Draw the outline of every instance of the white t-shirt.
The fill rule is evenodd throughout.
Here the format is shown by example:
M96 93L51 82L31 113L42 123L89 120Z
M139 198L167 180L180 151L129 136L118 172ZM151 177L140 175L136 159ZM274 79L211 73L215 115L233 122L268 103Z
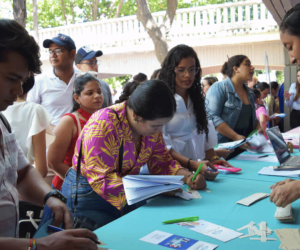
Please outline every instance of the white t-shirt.
M24 155L22 150L18 144L14 133L9 133L4 125L0 119L0 237L18 237L18 220L19 216L18 207L18 192L16 188L17 182L17 172L27 166L29 163Z
M81 71L74 68L74 73L70 80L68 84L61 80L54 74L53 69L49 71L35 77L35 83L33 88L29 92L27 97L27 101L35 102L42 105L50 114L53 118L52 123L53 125L57 125L62 115L71 112L72 106L73 93L74 83L76 77L75 74Z
M292 107L292 109L299 110L300 110L300 98L298 98L295 102L294 99L295 96L297 91L296 88L296 83L295 83L291 84L291 85L289 89L289 93L293 94L290 97L289 101L285 100L285 104L289 107Z
M218 143L216 130L211 120L208 121L208 128L209 132L208 137L208 142L206 139L206 134L202 133L198 134L196 127L196 118L193 112L193 105L189 96L188 100L187 107L186 106L183 99L179 94L175 94L175 98L177 106L175 114L172 120L163 126L163 133L164 139L168 149L172 148L177 152L193 160L203 160L205 157L205 151L214 148Z
M50 129L50 126L52 118L51 116L44 107L38 104L31 102L15 102L13 105L8 107L3 113L6 118L9 122L11 126L12 130L15 134L17 138L18 142L29 162L33 163L34 159L32 139L33 136L38 134L42 131L48 128Z

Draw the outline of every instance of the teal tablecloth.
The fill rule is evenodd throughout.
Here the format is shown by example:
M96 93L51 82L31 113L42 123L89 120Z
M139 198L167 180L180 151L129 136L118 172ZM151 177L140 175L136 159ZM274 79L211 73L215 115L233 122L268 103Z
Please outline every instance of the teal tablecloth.
M273 163L244 161L238 161L234 159L230 161L233 166L242 168L242 173L233 175L225 175L219 174L217 180L208 183L208 189L212 192L200 191L199 192L203 199L195 199L190 201L186 201L176 197L169 197L161 196L151 200L148 204L121 218L95 231L100 240L106 243L109 248L116 250L134 250L163 249L163 247L140 241L139 239L156 230L159 230L215 244L219 245L218 249L230 249L234 250L239 249L265 249L278 249L281 241L269 241L264 243L259 241L253 241L248 238L241 239L237 238L225 243L181 227L176 225L163 225L161 222L166 220L192 216L197 216L201 219L235 230L253 221L257 224L263 221L267 221L267 226L273 230L283 228L299 228L300 222L299 214L300 212L300 201L293 202L293 214L297 221L293 224L284 224L273 218L277 207L267 198L256 203L248 207L236 204L237 201L254 193L261 192L270 193L269 186L278 181L286 179L284 177L266 176L259 175L257 172L263 167L272 165ZM277 238L275 231L273 234L267 237ZM248 234L247 230L242 230L243 233Z

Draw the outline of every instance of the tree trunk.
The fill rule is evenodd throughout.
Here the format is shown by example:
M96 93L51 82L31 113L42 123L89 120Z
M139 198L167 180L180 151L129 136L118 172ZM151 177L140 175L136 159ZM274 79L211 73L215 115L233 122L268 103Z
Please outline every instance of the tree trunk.
M136 0L137 6L138 7L137 16L138 19L143 25L153 42L155 47L155 54L159 62L162 63L166 56L168 52L168 46L166 38L166 28L169 22L170 28L173 21L175 14L178 2L177 0L168 0L168 9L165 17L164 34L153 18L150 12L149 6L147 0Z
M93 21L96 21L98 17L98 10L99 0L92 0L92 15Z
M66 15L65 4L64 0L61 0L62 6L62 10L63 16L66 24L67 26L67 19Z
M175 15L178 4L178 0L167 0L167 9L163 24L162 23L161 27L160 27L163 34L166 35L170 32L171 28Z
M24 27L26 26L26 17L27 19L26 10L26 0L13 0L13 10L14 20L18 22L18 23Z
M122 6L124 2L124 0L120 0L120 2L117 9L115 16L115 18L116 18L120 17Z
M38 26L38 13L37 0L32 0L33 6L33 25L35 36L37 42L39 41Z

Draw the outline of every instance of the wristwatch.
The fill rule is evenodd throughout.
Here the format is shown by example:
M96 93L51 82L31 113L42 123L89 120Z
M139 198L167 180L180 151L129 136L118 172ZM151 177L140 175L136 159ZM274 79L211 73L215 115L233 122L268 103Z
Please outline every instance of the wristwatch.
M56 189L51 190L45 197L44 199L44 203L45 205L47 201L51 196L52 198L52 196L57 198L64 202L65 203L67 202L67 198L58 190Z

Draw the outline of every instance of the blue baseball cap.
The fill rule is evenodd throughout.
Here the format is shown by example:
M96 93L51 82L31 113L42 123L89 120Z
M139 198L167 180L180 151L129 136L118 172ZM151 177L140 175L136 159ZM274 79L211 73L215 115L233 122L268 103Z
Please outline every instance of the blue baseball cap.
M48 39L44 40L43 45L44 48L49 48L50 44L53 43L54 43L60 46L66 46L72 49L76 50L76 47L74 42L72 38L66 35L59 33L57 36L51 39Z
M76 55L75 58L75 63L76 65L80 63L83 60L88 60L94 58L95 56L98 57L103 55L103 52L101 50L95 51L91 49L87 46L83 46L78 50Z

